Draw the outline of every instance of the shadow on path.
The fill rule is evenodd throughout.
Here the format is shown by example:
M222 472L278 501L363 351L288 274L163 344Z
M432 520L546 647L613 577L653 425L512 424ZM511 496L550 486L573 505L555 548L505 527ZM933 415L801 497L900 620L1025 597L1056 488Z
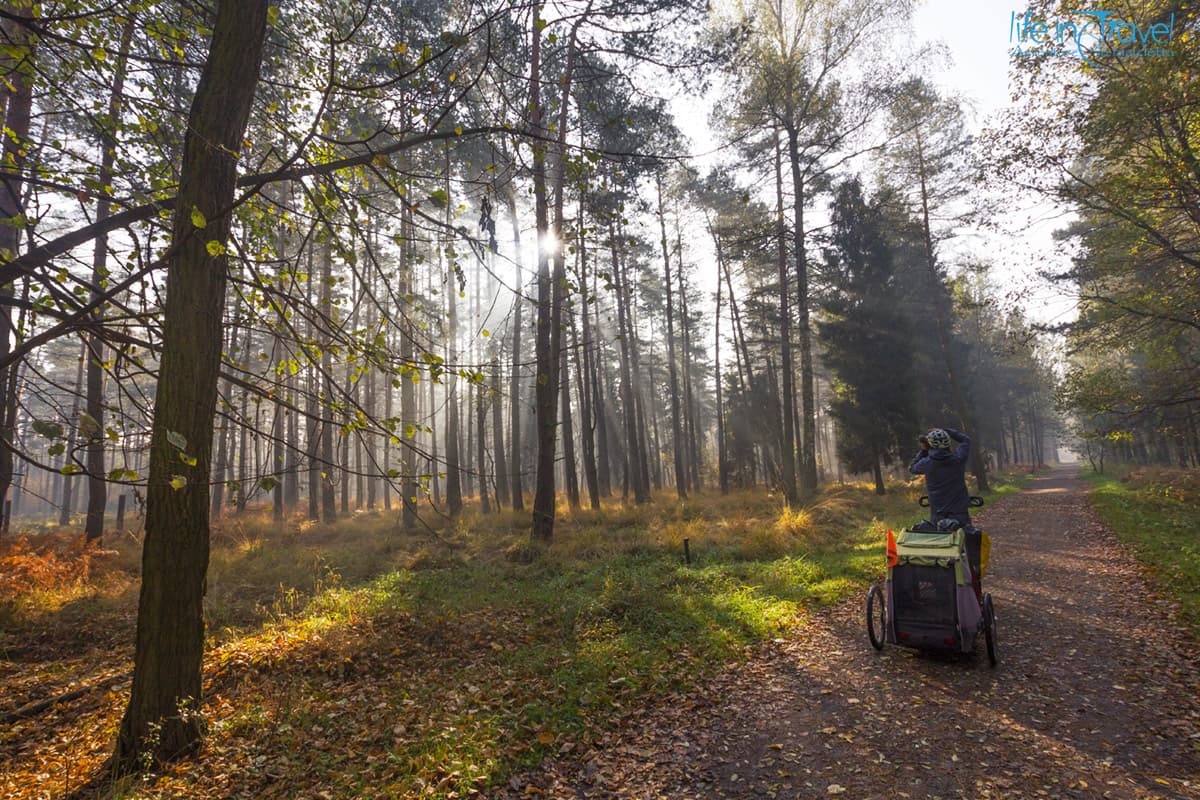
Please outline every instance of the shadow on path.
M890 647L877 654L868 644L859 601L816 613L793 639L779 640L674 707L648 710L639 729L617 732L577 760L545 764L541 770L516 777L497 797L546 796L588 798L1004 798L1200 798L1200 672L1196 665L1197 643L1182 635L1163 606L1155 602L1137 564L1092 514L1087 485L1072 470L1060 468L978 517L992 537L991 567L985 583L996 602L1000 664L992 670L982 652L961 661Z

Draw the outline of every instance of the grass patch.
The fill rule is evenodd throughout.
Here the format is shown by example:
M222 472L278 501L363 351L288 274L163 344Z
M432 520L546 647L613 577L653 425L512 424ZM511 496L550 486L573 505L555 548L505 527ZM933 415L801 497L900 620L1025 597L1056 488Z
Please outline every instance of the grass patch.
M811 608L857 595L883 572L883 530L919 520L920 482L895 485L881 498L866 483L830 486L809 506L788 509L779 497L759 490L679 499L663 495L647 506L610 505L599 511L562 511L553 544L530 550L528 515L466 513L416 537L398 532L393 515L360 514L326 528L250 515L223 523L215 536L209 582L210 645L206 659L206 714L212 727L203 758L178 765L152 786L129 785L122 796L300 796L318 789L340 797L463 797L484 791L551 753L571 754L654 703L673 702L700 680L738 660L755 644L786 633ZM29 770L37 770L37 743L21 752ZM38 733L50 744L64 731L51 727ZM997 495L1014 491L1018 482L1000 480ZM98 761L112 743L104 740L94 750ZM683 540L688 540L692 562L684 563ZM107 714L120 710L117 696Z
M1196 471L1159 468L1147 468L1130 471L1123 475L1083 473L1093 486L1093 502L1100 515L1120 540L1133 548L1137 558L1149 568L1155 580L1172 600L1178 603L1182 620L1195 635L1200 635L1200 595L1195 591L1200 581L1200 477Z

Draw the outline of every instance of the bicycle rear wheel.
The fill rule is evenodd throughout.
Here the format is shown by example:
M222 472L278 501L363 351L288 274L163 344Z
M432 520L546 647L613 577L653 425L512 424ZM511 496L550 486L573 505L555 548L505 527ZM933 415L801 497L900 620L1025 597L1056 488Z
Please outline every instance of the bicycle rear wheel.
M983 597L983 607L984 629L986 648L990 666L995 667L998 661L997 654L994 610L990 593L985 593Z

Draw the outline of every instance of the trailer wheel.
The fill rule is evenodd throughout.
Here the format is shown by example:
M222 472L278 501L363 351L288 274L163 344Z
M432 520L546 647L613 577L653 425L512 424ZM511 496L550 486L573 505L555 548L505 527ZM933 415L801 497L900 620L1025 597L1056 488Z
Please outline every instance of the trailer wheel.
M868 592L866 603L866 620L868 635L872 646L877 650L882 650L885 642L886 610L883 592L879 585L874 585Z

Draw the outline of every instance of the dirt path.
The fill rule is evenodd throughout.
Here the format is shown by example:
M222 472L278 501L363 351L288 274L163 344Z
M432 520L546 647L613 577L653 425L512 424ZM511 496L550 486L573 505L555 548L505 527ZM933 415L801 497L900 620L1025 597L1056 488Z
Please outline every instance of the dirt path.
M578 758L546 764L538 771L518 776L497 797L616 798L1061 798L1200 798L1200 647L1174 629L1169 612L1151 598L1137 566L1091 513L1086 483L1058 469L979 516L993 538L992 565L985 585L996 601L1000 664L991 670L983 653L963 663L890 646L877 654L867 640L859 601L819 614L796 638L771 643L739 669L714 680L687 702L646 712L635 727L614 735Z

